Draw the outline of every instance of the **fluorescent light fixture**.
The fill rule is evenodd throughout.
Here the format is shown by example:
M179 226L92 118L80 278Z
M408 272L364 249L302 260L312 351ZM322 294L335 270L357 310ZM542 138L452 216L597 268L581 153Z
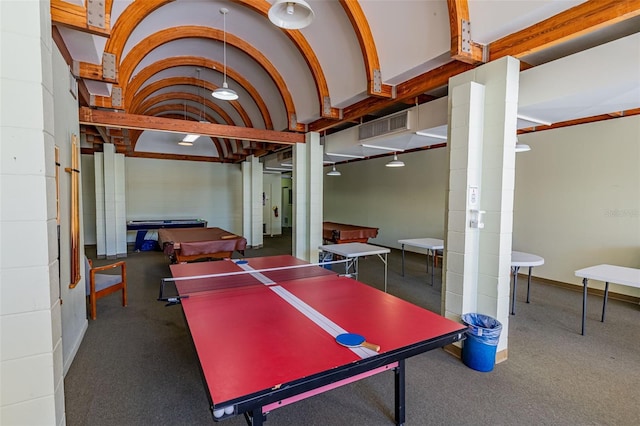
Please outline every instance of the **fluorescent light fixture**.
M366 157L362 155L341 154L339 153L331 153L327 152L326 155L331 156L343 157L348 158L357 158L362 159Z
M522 152L526 152L531 150L530 146L526 144L516 143L515 148L515 152L517 153Z
M269 20L275 25L281 28L288 29L300 29L306 27L313 21L314 13L309 4L302 0L276 0L269 9L268 14Z
M327 176L341 176L341 172L337 171L337 170L334 163L332 170L327 173Z
M278 171L291 172L291 170L290 168L278 167L265 167L264 169L268 171Z
M192 143L196 141L200 136L201 135L195 134L187 134L182 140L182 142Z
M193 142L185 140L183 140L178 142L178 145L185 146L193 146Z
M447 138L447 136L437 134L421 131L416 131L415 134L419 136L429 137L437 139L446 140Z
M519 114L517 114L517 118L523 120L539 124L544 125L551 125L552 123L550 122L535 118Z
M405 166L404 162L403 162L399 160L398 161L397 154L394 154L394 159L388 163L387 162L386 167L403 167Z
M280 165L283 167L287 167L291 168L293 167L292 163L281 163Z
M405 150L401 149L388 147L375 145L365 144L359 144L363 147L368 148L378 149L395 152L402 152Z

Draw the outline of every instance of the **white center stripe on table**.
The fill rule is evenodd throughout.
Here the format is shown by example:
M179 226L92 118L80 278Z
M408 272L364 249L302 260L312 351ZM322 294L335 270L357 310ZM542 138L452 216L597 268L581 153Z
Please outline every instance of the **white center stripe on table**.
M347 331L338 325L290 292L277 284L272 280L259 272L255 272L250 274L262 283L266 285L279 296L297 310L308 318L334 338L340 334L347 333ZM355 354L364 359L378 354L374 351L360 346L358 347L349 347ZM243 269L247 271L253 270L253 268L247 264L237 264Z

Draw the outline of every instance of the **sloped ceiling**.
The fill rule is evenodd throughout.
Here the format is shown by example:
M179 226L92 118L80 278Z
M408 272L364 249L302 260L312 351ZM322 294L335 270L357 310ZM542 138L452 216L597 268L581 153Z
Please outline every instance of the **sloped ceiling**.
M304 140L303 133L312 130L327 135L398 111L435 101L445 96L448 77L509 54L520 59L525 73L551 66L555 60L634 34L640 29L640 0L553 1L445 0L438 1L360 0L308 0L316 15L312 24L300 30L284 30L273 25L266 16L272 1L260 0L138 0L69 1L51 0L51 9L54 40L65 54L79 85L79 114L82 124L84 153L100 150L103 143L115 143L118 151L129 156L223 162L241 162L248 155L265 156ZM569 120L604 114L614 115L638 113L637 82L633 91L620 80L590 73L583 80L590 82L577 92L544 105L522 105L522 115L565 111L557 115ZM212 98L211 91L223 84L225 51L227 82L239 95L238 101L222 101ZM191 148L176 145L186 133L203 134ZM627 50L638 55L638 38L629 38ZM221 9L227 7L225 34ZM416 139L410 149L419 149L422 142ZM593 108L571 108L576 102ZM541 130L538 124L522 131ZM627 96L618 97L619 90L628 90Z

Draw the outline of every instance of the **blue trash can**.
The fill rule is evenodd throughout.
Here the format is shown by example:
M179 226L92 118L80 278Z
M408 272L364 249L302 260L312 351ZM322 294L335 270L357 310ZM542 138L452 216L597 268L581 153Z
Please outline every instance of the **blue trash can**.
M496 319L483 314L474 313L462 314L462 322L469 327L462 349L462 360L465 365L477 371L488 372L494 370L496 351L502 327L502 324Z

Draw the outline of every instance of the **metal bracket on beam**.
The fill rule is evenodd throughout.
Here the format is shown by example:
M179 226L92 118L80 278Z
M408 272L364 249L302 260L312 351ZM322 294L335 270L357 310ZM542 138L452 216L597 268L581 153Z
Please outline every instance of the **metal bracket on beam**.
M291 113L289 119L289 129L292 130L297 130L297 118L295 113Z
M463 19L461 23L462 38L461 43L461 51L470 55L472 50L471 41L471 30L470 21L465 20Z
M102 72L103 74L103 78L107 79L116 80L116 54L104 52L102 60L103 68Z
M113 87L112 89L111 98L111 102L113 107L122 107L122 88L120 87Z
M376 93L381 93L382 91L382 86L381 71L378 69L374 69L373 72L373 92Z
M89 26L97 27L102 29L106 29L105 10L105 0L87 0L87 22Z

